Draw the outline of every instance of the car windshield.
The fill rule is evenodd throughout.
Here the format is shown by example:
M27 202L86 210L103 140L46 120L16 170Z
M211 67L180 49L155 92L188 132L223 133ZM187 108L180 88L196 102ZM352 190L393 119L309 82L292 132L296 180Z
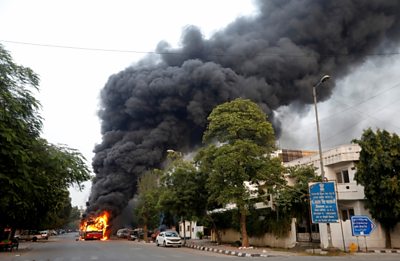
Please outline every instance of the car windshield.
M166 232L165 235L167 237L178 237L178 234L175 232Z

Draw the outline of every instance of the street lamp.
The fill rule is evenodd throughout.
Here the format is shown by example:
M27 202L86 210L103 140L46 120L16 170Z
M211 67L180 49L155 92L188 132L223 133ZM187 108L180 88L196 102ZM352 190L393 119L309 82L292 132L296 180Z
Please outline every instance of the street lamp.
M316 92L316 88L318 87L324 82L330 79L330 75L324 75L319 81L316 85L313 86L313 95L315 112L316 120L317 134L319 151L320 163L320 167L321 175L323 182L326 181L324 167L323 161L322 150L320 135L320 131L318 118L317 101ZM333 245L331 232L330 223L327 223L328 244L328 249L334 248L333 247Z
M323 82L327 81L330 77L329 75L324 75L319 81L316 85L313 86L313 92L314 104L316 120L317 132L318 144L319 148L320 164L321 176L324 182L325 178L325 175L323 162L322 151L320 135L320 131L318 118L317 101L316 92L316 88L320 86Z

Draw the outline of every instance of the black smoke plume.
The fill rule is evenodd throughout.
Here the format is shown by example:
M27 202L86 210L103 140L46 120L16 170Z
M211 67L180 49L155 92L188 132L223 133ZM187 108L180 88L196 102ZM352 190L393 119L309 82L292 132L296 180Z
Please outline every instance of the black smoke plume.
M361 0L258 0L259 13L255 16L239 18L209 39L205 39L198 28L191 26L183 31L181 48L172 48L167 42L160 42L157 47L158 57L147 57L135 65L110 77L101 94L101 108L99 115L102 121L102 141L94 150L93 168L96 175L88 205L88 211L111 210L114 216L118 215L135 193L138 177L147 170L160 166L166 155L166 149L189 151L199 144L207 122L206 117L216 105L240 97L248 98L259 104L269 116L278 135L280 131L279 121L273 118L273 111L283 105L295 104L300 111L305 104L312 103L311 88L324 73L339 78L350 73L352 69L373 54L387 53L397 48L400 32L400 0L369 1ZM319 90L319 101L329 99L335 85L332 81Z

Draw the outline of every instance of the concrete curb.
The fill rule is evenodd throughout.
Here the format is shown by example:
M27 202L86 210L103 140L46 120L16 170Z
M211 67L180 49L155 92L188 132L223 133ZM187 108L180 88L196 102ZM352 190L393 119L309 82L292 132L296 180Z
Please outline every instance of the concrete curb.
M400 248L399 250L393 249L384 249L380 250L368 250L368 253L395 253L400 254Z
M254 253L247 253L235 251L219 249L210 247L201 246L190 244L191 245L186 245L186 247L196 249L198 250L212 252L222 254L235 256L242 257L271 257L271 255Z

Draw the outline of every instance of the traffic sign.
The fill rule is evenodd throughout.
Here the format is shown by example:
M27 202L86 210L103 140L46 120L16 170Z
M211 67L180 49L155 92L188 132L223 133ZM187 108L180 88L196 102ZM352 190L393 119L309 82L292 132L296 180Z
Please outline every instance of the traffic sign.
M376 226L371 219L367 216L362 216L358 215L360 216L352 216L351 219L352 235L355 236L369 236L376 227Z
M311 211L312 223L335 223L339 222L337 204L336 194L335 189L335 182L319 182L317 183L310 183L309 186L310 199Z

